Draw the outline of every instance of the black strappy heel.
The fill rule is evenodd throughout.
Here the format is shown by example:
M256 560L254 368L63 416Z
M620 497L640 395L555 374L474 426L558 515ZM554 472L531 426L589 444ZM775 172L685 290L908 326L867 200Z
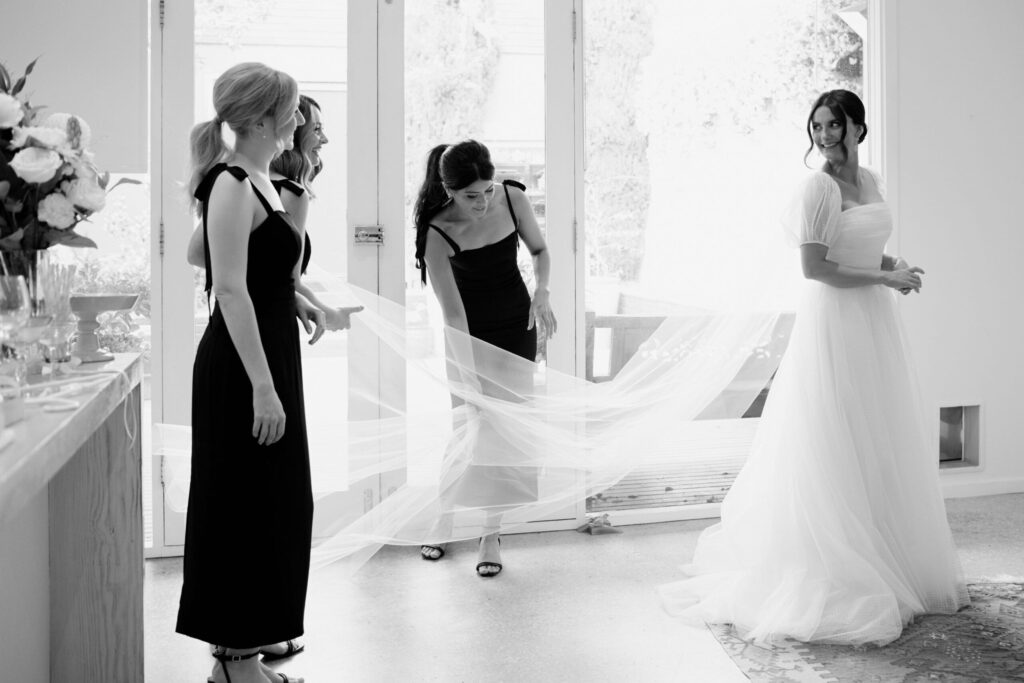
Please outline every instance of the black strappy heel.
M216 649L210 654L221 664L227 683L231 683L231 678L226 666L228 662L238 662L250 659L259 655L259 650L243 655L228 655L225 650ZM214 677L208 677L207 683L215 683Z
M476 573L482 578L493 578L500 574L503 568L502 564L497 562L483 561L476 564ZM492 568L497 570L497 571L486 573L480 571L484 568ZM499 534L498 539L498 545L501 546L501 539ZM478 544L482 546L483 536Z
M443 545L422 544L420 550L422 559L428 561L437 561L441 559L445 556L446 550ZM436 551L439 553L435 556L427 554L430 551Z
M260 654L263 654L262 662L276 661L292 657L305 651L305 644L297 644L294 639L285 640L286 650L284 653L276 653L268 651L260 650Z
M216 650L211 653L214 658L221 663L222 667L227 683L232 683L231 678L225 663L234 662L239 662L256 657L260 654L259 650L243 655L228 655L224 650ZM290 683L293 681L286 675L279 672L274 672L275 675L280 677L280 680L274 683ZM215 683L214 677L208 677L207 683Z

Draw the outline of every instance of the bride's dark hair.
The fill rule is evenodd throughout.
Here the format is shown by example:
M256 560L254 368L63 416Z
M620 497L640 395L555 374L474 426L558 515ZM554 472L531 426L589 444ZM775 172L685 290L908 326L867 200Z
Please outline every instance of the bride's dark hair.
M495 169L486 146L474 140L466 140L454 145L441 144L435 147L428 153L425 176L414 207L414 219L416 234L415 262L421 273L421 282L426 285L426 267L423 260L430 221L450 202L446 190L460 190L480 180L493 180Z
M862 142L865 138L868 130L865 120L865 108L860 98L853 92L842 89L838 89L825 92L819 96L810 110L805 128L811 145L803 157L806 166L808 157L815 147L811 131L814 114L821 107L827 107L834 117L842 123L842 133L841 140L844 162L849 158L849 152L845 143L847 131L847 116L854 124L864 127L857 141Z

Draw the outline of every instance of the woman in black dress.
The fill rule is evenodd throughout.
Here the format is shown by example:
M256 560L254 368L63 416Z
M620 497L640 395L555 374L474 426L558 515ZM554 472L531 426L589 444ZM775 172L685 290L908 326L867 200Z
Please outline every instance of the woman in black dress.
M292 147L283 150L270 163L270 176L272 185L280 197L284 208L303 237L304 242L300 274L304 275L311 258L312 247L306 223L310 202L313 197L312 182L322 169L323 165L319 150L329 141L323 129L320 106L314 99L306 95L299 95L299 110L305 121L295 129ZM324 330L341 330L350 328L350 315L363 307L332 307L322 302L311 289L299 279L295 281L295 290L324 314L324 323L309 341L313 344ZM202 230L195 230L188 245L187 260L193 266L205 268Z
M550 256L523 186L511 180L496 185L489 150L479 142L469 140L453 145L438 145L428 155L426 175L415 206L416 258L425 284L428 277L442 308L447 327L534 362L539 334L544 339L556 331L556 321L549 304ZM442 539L450 536L451 510L457 507L483 509L488 513L480 544L477 574L490 578L502 571L498 533L502 508L536 499L536 472L533 468L482 463L470 466L442 496L447 508L431 535ZM517 250L521 238L533 255L536 284L532 299L518 268ZM463 367L473 368L472 350L449 334L449 354ZM444 544L423 544L420 555L426 560L438 560L446 554ZM508 378L504 399L517 383L530 384L532 376ZM495 387L489 387L484 393L495 393Z
M301 236L282 207L268 175L271 159L292 143L294 129L304 121L298 109L298 88L292 77L257 63L244 63L227 70L214 85L215 119L195 126L191 136L193 174L190 183L203 224L207 283L217 301L198 349L193 372L192 460L184 561L184 578L176 631L220 646L211 681L285 683L290 679L260 666L255 658L263 647L301 636L308 577L313 508L296 315L320 317L294 290L302 249ZM234 149L227 148L220 134L224 123L237 135Z
M298 108L304 121L295 128L292 146L281 151L270 164L270 180L292 222L302 235L304 244L299 275L305 274L311 255L311 242L305 224L312 192L311 182L323 167L319 151L329 141L322 127L319 104L311 97L300 95ZM323 326L318 325L309 342L315 344L324 330L341 330L350 327L350 315L363 307L331 307L321 302L312 290L299 279L295 281L295 290L324 314ZM288 658L303 651L305 646L295 638L283 642L262 646L260 650L264 662ZM203 230L194 231L188 247L188 262L195 266L205 268Z

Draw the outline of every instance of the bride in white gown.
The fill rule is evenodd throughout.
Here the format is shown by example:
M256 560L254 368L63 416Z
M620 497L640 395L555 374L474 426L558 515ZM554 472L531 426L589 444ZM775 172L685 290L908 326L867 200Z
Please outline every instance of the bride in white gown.
M697 621L732 624L742 637L764 644L781 638L845 644L884 644L894 640L917 614L954 612L969 602L951 537L928 433L934 422L926 417L894 293L920 290L922 270L883 252L893 226L881 177L859 166L857 146L865 137L864 106L854 93L838 90L824 93L811 109L807 134L827 163L807 180L786 219L789 240L800 247L805 285L789 345L774 382L749 459L722 505L722 521L702 532L691 564L683 568L690 578L659 588L667 611Z

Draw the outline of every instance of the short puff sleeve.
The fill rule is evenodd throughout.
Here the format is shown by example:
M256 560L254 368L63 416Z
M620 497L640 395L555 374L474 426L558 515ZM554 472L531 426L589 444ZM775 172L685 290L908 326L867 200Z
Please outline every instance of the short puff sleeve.
M813 243L831 246L837 237L839 219L842 207L841 193L835 181L824 172L815 172L803 182L784 213L782 218L784 231L787 243L794 247L806 244Z

